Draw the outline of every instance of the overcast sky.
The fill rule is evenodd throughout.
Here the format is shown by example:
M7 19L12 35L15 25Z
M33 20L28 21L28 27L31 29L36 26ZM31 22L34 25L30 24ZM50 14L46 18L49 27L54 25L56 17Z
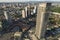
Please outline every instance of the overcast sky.
M60 0L0 0L0 2L23 2L34 1L58 1L59 3Z

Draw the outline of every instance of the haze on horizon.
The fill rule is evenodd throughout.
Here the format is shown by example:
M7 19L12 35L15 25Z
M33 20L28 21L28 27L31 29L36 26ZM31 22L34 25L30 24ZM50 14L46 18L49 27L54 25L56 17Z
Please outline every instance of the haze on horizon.
M60 2L60 0L0 0L0 2L24 2L35 1L42 1L53 2Z

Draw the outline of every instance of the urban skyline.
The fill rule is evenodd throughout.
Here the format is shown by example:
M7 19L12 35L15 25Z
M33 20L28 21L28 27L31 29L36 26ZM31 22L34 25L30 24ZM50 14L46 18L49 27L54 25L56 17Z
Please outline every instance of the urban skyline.
M0 40L60 40L60 4L54 4L53 6L53 3L40 2L36 3L38 2L32 2L28 3L30 2L24 3L26 2L21 3L17 2L13 3L14 2L10 3L0 3Z

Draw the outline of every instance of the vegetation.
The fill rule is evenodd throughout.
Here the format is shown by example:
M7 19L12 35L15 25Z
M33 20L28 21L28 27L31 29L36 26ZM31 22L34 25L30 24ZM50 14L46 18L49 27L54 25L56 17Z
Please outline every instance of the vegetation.
M13 17L14 19L14 17L17 18L21 17L23 15L21 14L14 14Z
M60 20L59 19L58 24L60 24Z
M59 12L60 14L60 7L52 7L51 10L53 12Z

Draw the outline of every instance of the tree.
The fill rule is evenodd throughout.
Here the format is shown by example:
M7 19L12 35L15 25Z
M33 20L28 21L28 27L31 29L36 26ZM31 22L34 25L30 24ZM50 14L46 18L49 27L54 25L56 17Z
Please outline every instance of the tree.
M51 10L52 12L56 12L60 13L60 7L52 7Z

